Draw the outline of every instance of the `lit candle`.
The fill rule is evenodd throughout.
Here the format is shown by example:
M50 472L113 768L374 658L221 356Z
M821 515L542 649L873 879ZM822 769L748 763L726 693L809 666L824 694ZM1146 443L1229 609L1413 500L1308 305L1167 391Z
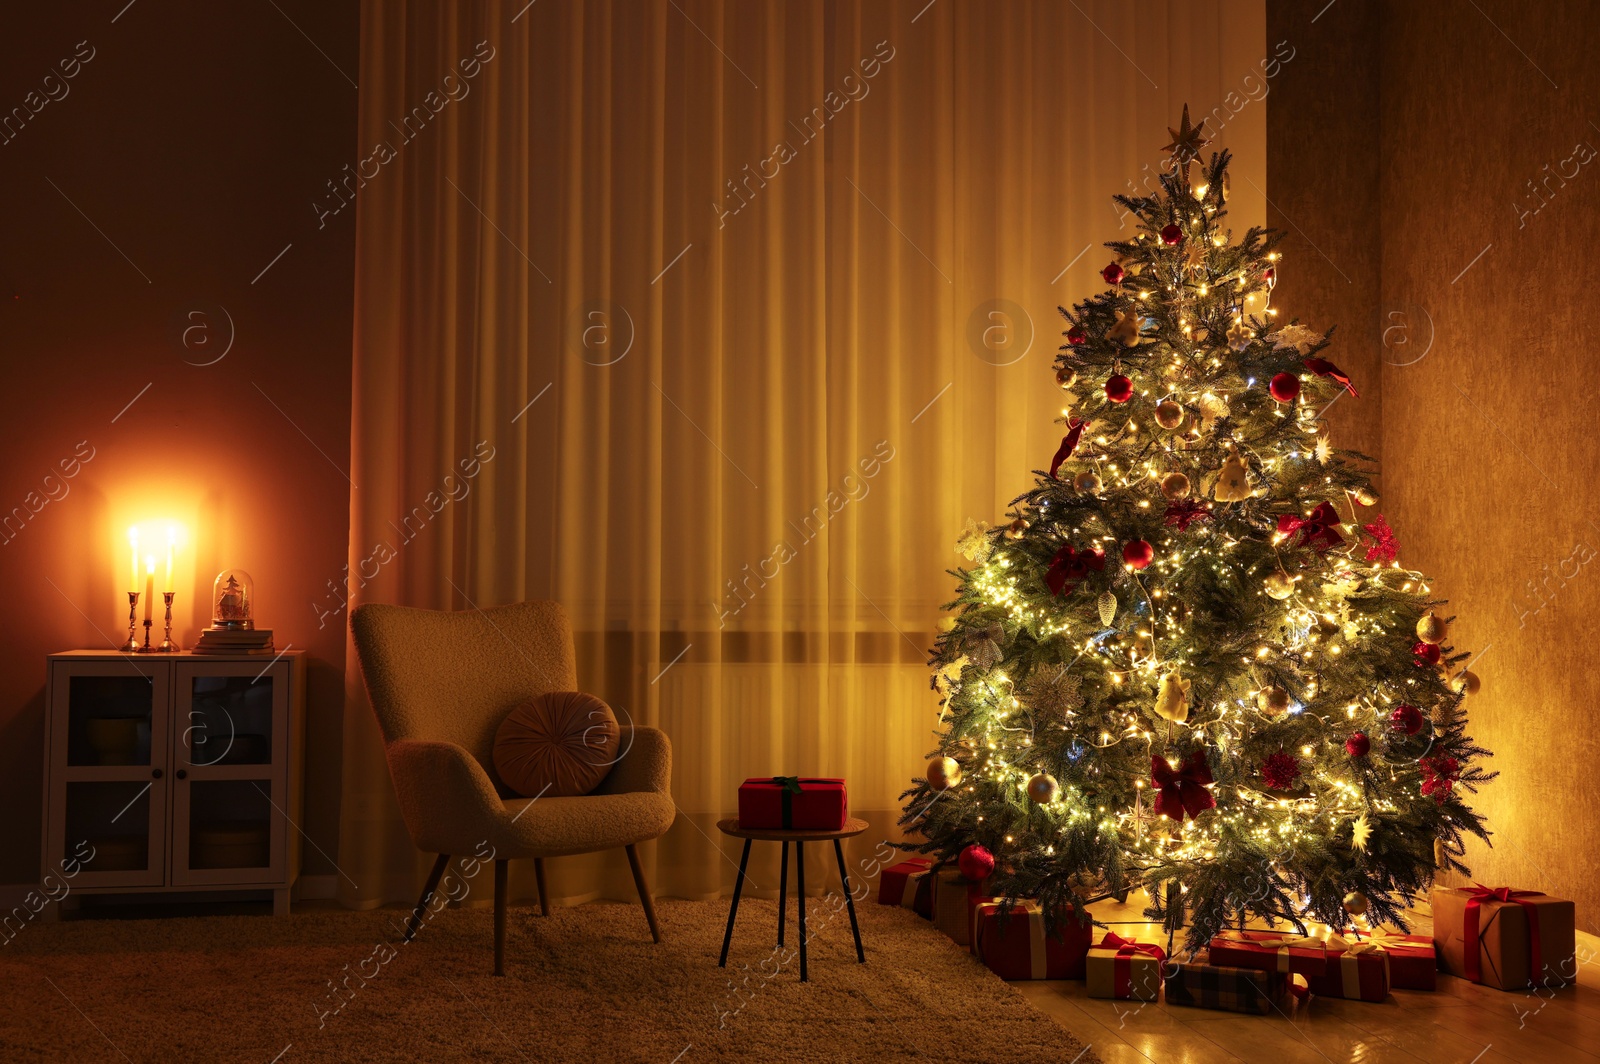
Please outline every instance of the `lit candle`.
M174 577L173 573L176 532L175 528L169 526L168 531L165 581L163 591L169 593L174 592Z
M132 526L129 530L129 539L131 554L131 562L130 579L127 590L131 593L139 591L138 526Z
M154 596L154 582L155 560L153 555L146 555L146 580L144 594L144 619L148 624L152 619L152 604Z

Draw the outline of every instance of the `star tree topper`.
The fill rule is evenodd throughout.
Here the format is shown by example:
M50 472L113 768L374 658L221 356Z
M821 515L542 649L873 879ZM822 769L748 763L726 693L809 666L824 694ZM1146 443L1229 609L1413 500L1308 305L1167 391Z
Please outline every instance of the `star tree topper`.
M1203 118L1198 125L1191 126L1188 107L1185 103L1179 129L1169 128L1169 133L1173 139L1164 149L1173 155L1174 162L1181 170L1183 180L1187 183L1190 163L1198 158L1200 151L1209 141L1203 136L1205 120Z

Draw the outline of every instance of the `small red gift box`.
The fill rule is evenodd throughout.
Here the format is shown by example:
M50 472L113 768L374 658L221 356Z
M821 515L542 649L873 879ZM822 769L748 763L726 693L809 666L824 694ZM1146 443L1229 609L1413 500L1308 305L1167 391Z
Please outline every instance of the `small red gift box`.
M935 873L933 891L933 920L936 926L958 944L973 947L973 926L976 907L981 902L994 900L986 891L987 878L982 881L970 881L954 869L948 868Z
M739 824L744 829L812 830L841 831L849 817L844 779L792 777L748 778L740 787L738 796Z
M1086 956L1086 976L1088 997L1095 998L1128 999L1147 1001L1158 1001L1163 978L1165 952L1159 945L1128 940L1109 930L1099 944L1089 949Z
M1307 977L1309 991L1314 995L1381 1003L1388 997L1391 984L1390 957L1388 952L1369 941L1354 944L1335 939L1329 942L1330 954L1324 974Z
M898 905L912 910L925 919L933 919L933 878L930 873L932 862L929 858L913 858L882 869L878 899L879 904Z
M1047 931L1045 913L1037 900L1022 900L1009 907L999 898L979 902L975 908L973 938L975 955L1001 978L1015 980L1042 979L1082 979L1085 973L1085 957L1092 941L1092 924L1078 922L1071 906L1063 906L1057 910L1054 930Z
M1301 974L1310 977L1324 974L1328 963L1327 943L1322 939L1273 931L1243 931L1229 930L1214 936L1209 944L1210 962L1213 966L1247 968L1271 972Z
M1432 938L1426 935L1402 935L1376 930L1358 935L1348 935L1330 940L1330 949L1339 950L1341 941L1348 946L1366 943L1382 950L1388 954L1390 989L1435 990L1438 965L1436 951Z

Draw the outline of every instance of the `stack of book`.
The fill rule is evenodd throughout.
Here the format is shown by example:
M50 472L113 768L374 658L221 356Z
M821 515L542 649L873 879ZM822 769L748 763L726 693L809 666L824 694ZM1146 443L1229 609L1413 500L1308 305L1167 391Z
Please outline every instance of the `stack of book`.
M198 654L237 655L273 655L272 629L230 629L208 628L202 630L192 652Z

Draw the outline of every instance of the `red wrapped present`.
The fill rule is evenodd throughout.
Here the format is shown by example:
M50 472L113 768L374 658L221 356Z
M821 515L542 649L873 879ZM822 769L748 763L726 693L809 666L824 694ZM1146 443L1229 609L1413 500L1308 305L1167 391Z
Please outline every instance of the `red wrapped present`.
M1264 1015L1276 1009L1291 1008L1289 981L1292 977L1275 971L1215 965L1205 961L1207 954L1203 950L1196 960L1173 964L1167 967L1164 986L1167 1004L1259 1014Z
M982 902L995 900L986 891L987 879L980 881L969 880L957 870L947 868L935 873L933 889L933 920L936 926L958 944L972 947L974 918L977 905Z
M1303 974L1308 977L1324 974L1328 961L1327 943L1322 939L1273 931L1253 930L1242 931L1230 930L1213 937L1209 944L1210 963L1220 967L1250 968L1281 973Z
M1383 1002L1389 995L1391 978L1389 953L1369 940L1353 943L1334 938L1329 942L1330 955L1324 974L1307 977L1309 991L1315 995L1373 1002Z
M746 829L812 830L841 831L848 819L847 798L844 780L835 778L809 778L794 776L747 779L738 789L739 826Z
M1370 943L1388 954L1391 989L1435 990L1438 964L1436 952L1432 937L1425 935L1400 935L1381 930L1367 932L1330 940L1330 948L1338 950L1341 942L1351 946L1361 943Z
M1079 923L1070 904L1057 910L1054 930L1047 931L1045 913L1037 900L1022 900L1008 907L1003 898L978 902L974 915L973 943L976 956L1001 978L1016 980L1041 979L1081 979L1085 973L1085 957L1092 940L1092 923Z
M883 869L881 873L878 900L879 904L898 905L912 910L925 919L931 919L933 914L933 878L930 873L932 860L928 858L912 858Z
M1158 1000L1164 972L1165 951L1158 945L1130 940L1108 931L1099 944L1089 949L1086 955L1086 975L1088 996L1092 998L1128 999L1146 1001Z
M1504 990L1557 987L1576 981L1575 903L1536 892L1478 886L1467 888L1436 888L1431 892L1434 923L1433 938L1442 971Z

